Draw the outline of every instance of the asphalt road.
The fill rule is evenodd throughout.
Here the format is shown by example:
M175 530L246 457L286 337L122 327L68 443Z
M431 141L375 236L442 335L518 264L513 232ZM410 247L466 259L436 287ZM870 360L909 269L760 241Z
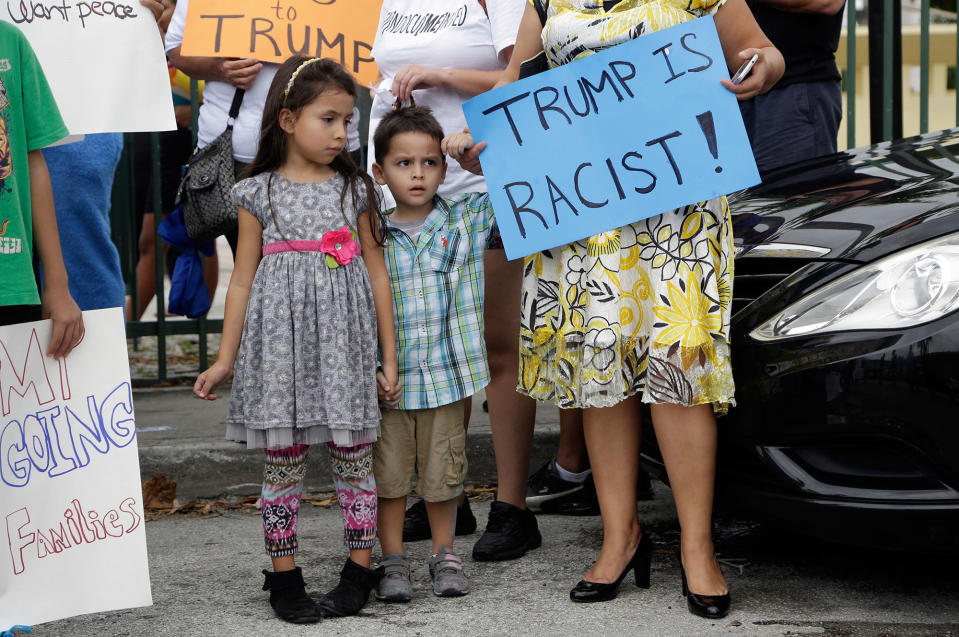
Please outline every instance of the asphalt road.
M479 635L605 635L702 635L959 636L959 560L867 551L819 542L746 520L718 518L716 536L721 559L736 566L723 566L734 598L732 613L722 621L711 622L689 615L679 591L679 575L674 555L678 545L678 527L669 490L656 482L656 498L640 507L645 527L657 544L650 590L636 589L628 576L617 600L585 606L568 601L568 592L593 560L601 540L600 518L539 517L545 545L518 561L499 563L465 562L473 592L462 599L440 599L430 593L427 566L428 541L407 546L414 563L414 600L405 606L371 602L359 617L325 621L318 626L288 626L273 617L259 571L268 564L262 550L259 517L236 510L217 517L169 517L147 523L154 606L75 618L35 627L35 637L283 634L288 635L412 636ZM302 511L300 560L311 591L320 595L333 586L343 557L339 511L307 505ZM473 504L482 529L488 508L484 501ZM458 547L467 555L478 534L459 539Z

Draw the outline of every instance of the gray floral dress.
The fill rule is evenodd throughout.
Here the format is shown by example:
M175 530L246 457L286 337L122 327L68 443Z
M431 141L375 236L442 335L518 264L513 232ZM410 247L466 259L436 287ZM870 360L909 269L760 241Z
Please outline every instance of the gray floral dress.
M363 259L358 255L345 265L330 269L324 253L316 251L286 251L265 255L259 264L249 297L241 342L235 366L226 438L246 442L250 448L285 448L297 444L317 444L331 441L344 448L372 442L378 437L380 421L375 380L377 342L376 317L369 277ZM252 212L263 226L263 246L282 241L320 241L324 233L347 226L356 231L358 214L348 193L342 206L339 197L346 183L340 174L323 183L294 183L277 174L265 173L238 182L233 190L234 202ZM366 197L361 185L360 202Z

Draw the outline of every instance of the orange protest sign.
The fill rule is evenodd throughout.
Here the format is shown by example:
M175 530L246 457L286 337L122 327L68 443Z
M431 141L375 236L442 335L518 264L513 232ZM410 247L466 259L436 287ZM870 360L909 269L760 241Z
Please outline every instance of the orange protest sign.
M375 80L376 66L370 54L376 31L382 0L190 0L181 51L182 55L255 58L263 61L282 62L293 55L302 55L331 58L343 64L363 86Z

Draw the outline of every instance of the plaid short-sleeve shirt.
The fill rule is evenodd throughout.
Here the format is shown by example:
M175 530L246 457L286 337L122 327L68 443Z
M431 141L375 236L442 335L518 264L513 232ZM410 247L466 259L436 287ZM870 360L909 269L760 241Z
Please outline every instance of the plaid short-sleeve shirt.
M396 327L399 379L402 386L398 409L423 409L437 407L466 398L489 384L489 374L483 334L483 255L495 226L488 195L484 193L462 195L451 198L436 197L434 210L426 217L421 233L415 245L407 234L390 223L387 216L388 240L384 248L384 256L392 284L394 313Z

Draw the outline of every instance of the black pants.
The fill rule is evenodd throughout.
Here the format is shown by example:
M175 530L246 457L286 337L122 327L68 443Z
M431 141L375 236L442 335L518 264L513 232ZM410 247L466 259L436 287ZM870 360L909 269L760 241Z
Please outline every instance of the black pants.
M837 149L837 137L842 111L842 96L840 82L822 82L798 83L779 88L740 103L741 112L759 171L764 174L776 168L802 160L835 153Z
M5 326L28 322L36 321L41 319L41 305L14 305L12 306L0 306L0 326Z

